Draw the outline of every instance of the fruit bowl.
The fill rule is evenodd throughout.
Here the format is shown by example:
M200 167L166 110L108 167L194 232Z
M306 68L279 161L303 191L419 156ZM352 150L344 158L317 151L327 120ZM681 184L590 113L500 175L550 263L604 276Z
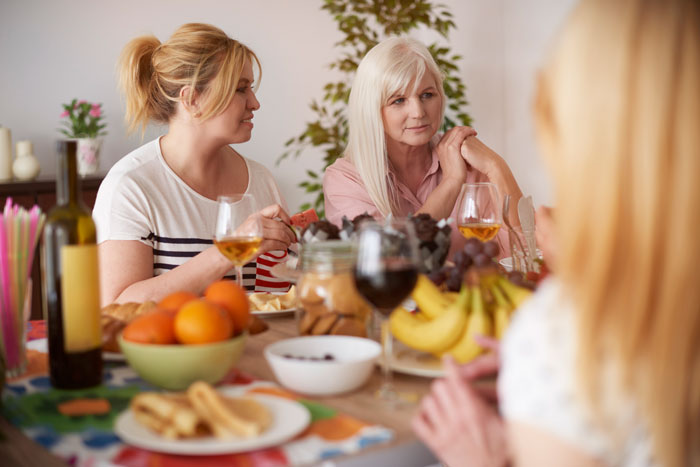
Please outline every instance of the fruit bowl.
M216 383L223 379L239 360L248 337L246 332L227 340L213 343L192 345L162 345L138 343L125 340L119 334L118 341L122 352L128 363L139 375L144 380L156 386L170 390L181 390L187 388L192 382L200 380L212 384Z
M373 370L375 362L381 353L381 346L376 342L369 339L349 336L330 335L328 336L306 336L282 340L269 345L264 349L264 354L278 381L287 388L303 394L318 396L326 396L349 392L363 385L369 378Z

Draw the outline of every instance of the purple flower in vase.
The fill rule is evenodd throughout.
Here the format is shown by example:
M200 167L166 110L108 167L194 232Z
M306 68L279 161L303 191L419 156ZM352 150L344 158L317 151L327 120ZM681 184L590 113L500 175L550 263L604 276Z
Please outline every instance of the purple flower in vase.
M90 111L89 110L89 115L95 118L99 118L101 115L101 110L99 105L93 105Z
M60 118L64 118L69 116L69 112L68 110L64 110L60 115Z

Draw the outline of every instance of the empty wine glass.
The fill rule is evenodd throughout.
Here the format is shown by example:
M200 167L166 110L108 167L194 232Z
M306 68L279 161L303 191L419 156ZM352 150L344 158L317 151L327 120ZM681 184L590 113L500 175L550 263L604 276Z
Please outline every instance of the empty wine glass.
M494 238L500 229L502 222L499 193L497 188L494 184L486 182L479 183L464 183L458 199L457 220L458 229L465 238L475 237L484 242L488 241Z
M399 397L392 384L391 364L392 354L392 339L388 319L390 313L407 298L416 284L419 260L417 242L412 223L406 219L389 219L384 226L373 222L366 222L361 225L357 241L357 258L354 270L354 280L359 293L373 306L375 318L379 321L383 356L382 364L383 382L378 394L379 398L392 402L398 401Z
M243 288L243 266L253 259L258 251L263 239L262 221L257 211L255 201L251 194L234 194L236 195L221 196L217 197L217 219L214 238L214 243L218 249L236 267L236 283Z

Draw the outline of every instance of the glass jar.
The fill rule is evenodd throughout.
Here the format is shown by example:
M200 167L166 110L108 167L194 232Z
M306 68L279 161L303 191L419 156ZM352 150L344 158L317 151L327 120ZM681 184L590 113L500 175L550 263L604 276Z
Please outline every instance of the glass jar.
M370 323L371 308L358 292L355 286L352 269L355 261L355 251L352 243L343 241L334 240L323 242L316 242L303 245L301 253L301 276L297 283L297 309L296 313L299 335L315 335L330 334L366 337Z

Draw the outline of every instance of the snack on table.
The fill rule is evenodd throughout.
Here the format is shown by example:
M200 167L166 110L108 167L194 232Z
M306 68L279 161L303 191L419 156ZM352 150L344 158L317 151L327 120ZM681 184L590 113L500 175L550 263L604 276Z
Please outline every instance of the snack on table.
M199 381L192 384L187 391L187 397L196 412L216 437L221 438L241 437L245 438L259 436L271 423L272 419L268 409L251 398L229 398L222 396L207 383Z
M241 437L245 438L258 436L268 428L272 422L272 416L265 406L250 398L234 398L221 395L210 384L199 381L192 384L186 393L160 393L148 392L139 394L132 399L131 408L137 421L165 438L173 439L190 438L214 435L219 438Z
M358 230L360 226L363 221L372 221L376 220L366 212L361 214L350 220L345 216L342 217L342 227L340 230L340 236L341 240L349 240L353 238Z
M451 228L445 219L437 221L428 214L422 213L409 218L413 223L415 232L419 242L419 252L421 259L419 266L420 272L427 274L439 269L444 263L450 248L451 238Z
M131 408L137 421L166 438L172 439L197 437L206 435L207 431L202 421L190 404L187 396L180 394L165 394L149 392L137 394L131 401Z
M329 240L336 240L340 239L339 233L339 229L337 226L326 220L320 220L310 224L301 232L300 241L303 244L326 241Z
M142 314L155 309L157 306L156 302L152 301L147 301L142 303L134 302L130 302L121 304L115 303L108 305L101 310L101 314L109 316L129 323L136 317Z
M126 326L134 319L142 314L157 308L157 304L151 300L143 303L130 302L122 304L115 303L108 305L101 310L102 342L102 347L104 351L120 353L121 351L117 341L117 337Z
M359 294L356 289L351 272L342 272L333 274L315 273L305 273L299 291L299 302L300 306L298 325L300 335L311 335L334 334L367 337L367 322L371 313L370 307Z
M264 292L260 293L253 293L248 296L252 312L257 311L266 311L266 312L290 309L295 307L296 295L296 288L293 284L287 293L282 295Z

